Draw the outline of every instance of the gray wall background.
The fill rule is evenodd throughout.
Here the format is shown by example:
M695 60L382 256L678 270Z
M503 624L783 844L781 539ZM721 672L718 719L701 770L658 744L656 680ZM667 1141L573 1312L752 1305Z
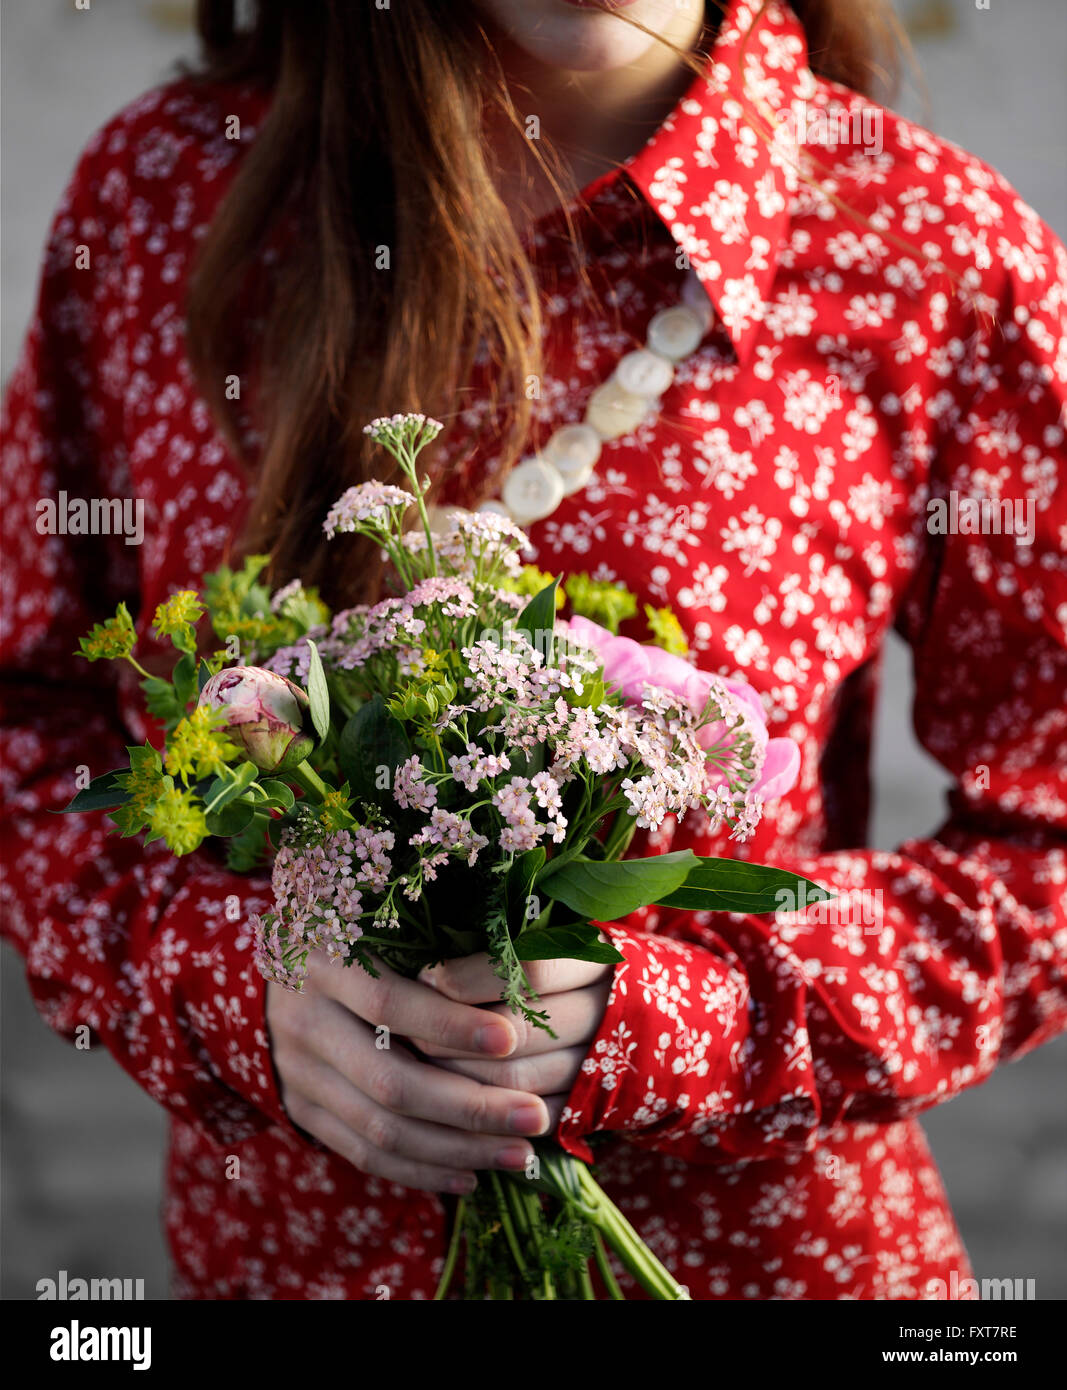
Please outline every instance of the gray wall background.
M16 954L5 946L1 955L0 1156L3 1229L0 1294L9 1299L33 1298L36 1281L63 1269L86 1276L143 1278L149 1298L167 1297L166 1258L158 1220L165 1128L164 1115L105 1054L75 1052L51 1033L35 1014ZM91 133L121 105L166 76L169 64L189 51L189 0L90 0L89 10L75 10L74 0L1 0L0 49L3 242L0 263L3 315L0 369L5 378L16 358L34 298L39 258L52 212L78 153ZM928 90L927 108L913 92L895 104L999 168L1062 236L1067 238L1067 82L1067 7L1062 0L994 0L982 11L970 0L896 0L911 31ZM923 1118L979 1276L1036 1278L1039 1299L1067 1298L1067 1116L1063 1095L1067 1039L1061 1039ZM907 651L895 639L890 647L877 733L875 847L889 848L940 823L946 777L915 743L910 724L910 673Z

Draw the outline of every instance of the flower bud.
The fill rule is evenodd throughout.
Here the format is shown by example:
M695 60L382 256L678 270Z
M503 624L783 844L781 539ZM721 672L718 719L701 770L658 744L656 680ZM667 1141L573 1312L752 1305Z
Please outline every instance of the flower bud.
M243 749L248 759L264 773L275 774L289 770L302 763L316 744L311 728L308 696L295 683L273 672L258 667L235 667L222 670L205 683L197 703L225 710L224 727L231 739Z

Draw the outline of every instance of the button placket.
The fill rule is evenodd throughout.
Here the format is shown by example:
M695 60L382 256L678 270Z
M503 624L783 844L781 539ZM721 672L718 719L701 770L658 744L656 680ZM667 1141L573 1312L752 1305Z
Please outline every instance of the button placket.
M625 354L608 379L591 393L582 423L565 425L556 430L539 453L521 460L503 482L500 501L485 501L479 510L509 515L520 527L552 514L564 499L587 486L602 452L602 445L630 433L658 409L661 398L673 382L676 366L696 351L712 324L714 312L706 290L692 269L684 276L680 303L657 311L648 325L645 346Z

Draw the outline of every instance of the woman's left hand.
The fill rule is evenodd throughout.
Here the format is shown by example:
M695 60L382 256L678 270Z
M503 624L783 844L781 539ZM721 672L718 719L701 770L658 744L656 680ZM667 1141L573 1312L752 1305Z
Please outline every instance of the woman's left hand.
M519 1034L519 1043L505 1059L493 1060L412 1039L419 1050L445 1068L481 1082L540 1095L545 1099L554 1127L587 1052L603 1018L611 988L614 966L563 959L527 962L524 967L531 986L541 998L532 1008L548 1013L548 1022L556 1037L528 1023L500 1002L501 980L493 972L486 953L452 960L424 970L418 978L456 1002L488 1006L488 1010L505 1015Z

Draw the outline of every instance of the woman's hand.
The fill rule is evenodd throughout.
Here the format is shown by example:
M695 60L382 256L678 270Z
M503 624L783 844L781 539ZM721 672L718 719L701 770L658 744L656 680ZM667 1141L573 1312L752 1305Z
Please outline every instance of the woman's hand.
M459 1193L474 1190L476 1169L523 1170L534 1149L525 1136L546 1133L555 1121L538 1090L507 1085L503 1080L465 1076L415 1058L402 1039L417 1035L423 1052L434 1046L450 1055L490 1060L497 1067L526 1039L522 1023L448 997L447 993L404 978L380 964L381 977L377 980L358 967L332 966L315 952L302 994L272 983L267 985L266 1014L283 1103L291 1121L363 1171L412 1188Z
M517 1044L507 1055L489 1059L465 1047L416 1036L412 1039L423 1053L436 1059L440 1067L466 1078L545 1097L554 1127L590 1044L604 1016L615 967L564 959L529 962L525 967L530 984L543 1001L534 1008L545 1010L556 1038L527 1023L499 1002L501 982L492 970L486 953L453 960L423 971L419 977L452 1002L466 1005L493 1004L483 1011L507 1021L518 1034Z

